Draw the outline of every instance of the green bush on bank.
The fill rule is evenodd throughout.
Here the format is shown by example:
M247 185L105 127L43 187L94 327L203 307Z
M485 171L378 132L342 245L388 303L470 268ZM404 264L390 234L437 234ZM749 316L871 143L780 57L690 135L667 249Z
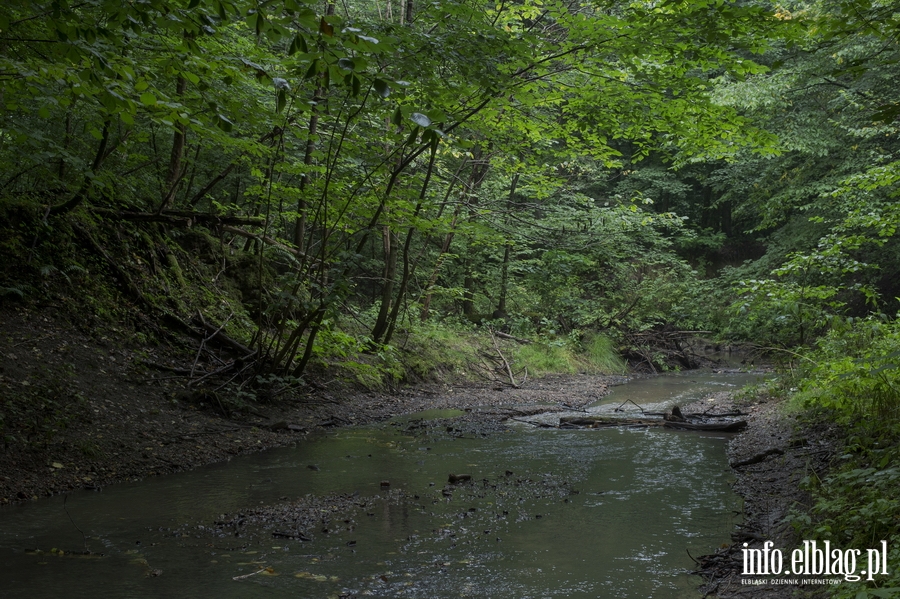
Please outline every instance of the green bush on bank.
M804 480L804 486L811 494L812 503L808 512L794 514L790 519L797 530L799 538L831 542L831 546L842 550L857 549L863 551L856 573L866 568L866 548L879 549L883 540L888 544L888 576L878 575L874 581L846 581L829 589L831 596L843 599L859 599L900 596L900 573L896 566L900 561L900 497L896 494L900 484L900 425L864 420L851 429L838 453L837 463L825 477L821 479L814 474Z
M827 334L819 340L816 351L812 352L800 371L802 378L798 385L799 390L793 398L795 404L832 410L835 417L842 423L851 423L860 419L875 418L889 422L900 422L900 325L898 321L880 317L837 322Z
M837 323L810 354L795 379L797 391L792 398L793 406L806 408L808 416L818 421L835 421L845 432L832 469L823 479L814 473L804 481L811 496L811 506L808 511L795 514L791 519L802 539L830 540L833 547L852 549L878 548L885 539L889 549L889 576L878 576L875 581L845 582L828 590L834 597L862 599L900 595L900 571L895 567L900 561L900 497L896 494L900 484L900 322L880 316Z

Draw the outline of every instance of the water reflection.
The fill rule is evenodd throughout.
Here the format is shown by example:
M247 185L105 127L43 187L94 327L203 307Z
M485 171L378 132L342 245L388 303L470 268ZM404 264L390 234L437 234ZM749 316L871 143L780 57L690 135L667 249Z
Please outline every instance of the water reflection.
M698 581L685 573L692 565L686 553L705 554L727 539L740 505L730 489L724 436L663 430L545 430L523 426L484 438L416 437L402 426L385 425L338 431L293 447L250 456L190 472L112 487L101 493L72 493L64 509L62 497L0 510L0 584L4 597L155 597L159 596L286 597L378 596L383 597L621 597L666 598L695 597ZM403 492L403 500L383 502L355 518L353 529L327 535L313 531L313 543L274 539L266 534L249 538L215 537L195 528L187 537L172 537L170 531L186 524L210 525L220 514L309 493L358 492L362 498L382 493L382 480L390 481L392 492ZM694 376L638 380L622 387L591 409L604 411L630 397L642 405L674 403L744 382L731 375ZM82 550L84 542L74 523L87 534L90 548L108 554L103 560L26 553L26 548ZM474 482L455 488L449 500L442 492L449 473L471 473ZM234 578L270 566L276 574Z

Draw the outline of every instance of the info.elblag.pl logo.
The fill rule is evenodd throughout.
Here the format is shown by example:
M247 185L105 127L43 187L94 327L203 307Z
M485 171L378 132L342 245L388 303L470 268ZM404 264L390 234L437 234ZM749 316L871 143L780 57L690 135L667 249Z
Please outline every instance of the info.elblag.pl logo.
M761 549L750 549L747 542L743 544L743 568L742 575L749 576L842 576L844 580L854 582L865 576L867 581L874 581L876 576L888 575L887 565L887 541L881 540L881 547L865 549L865 568L857 572L857 568L862 565L863 550L832 548L829 540L824 542L821 547L814 541L804 540L802 547L795 549L791 552L789 568L780 549L773 549L774 545L773 541L766 541ZM803 584L809 581L798 580L793 584Z

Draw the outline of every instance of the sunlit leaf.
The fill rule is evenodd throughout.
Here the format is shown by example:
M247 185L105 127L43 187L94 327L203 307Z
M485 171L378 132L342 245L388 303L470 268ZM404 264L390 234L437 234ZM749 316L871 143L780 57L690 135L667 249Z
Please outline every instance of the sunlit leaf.
M410 119L418 125L422 127L426 127L430 126L432 122L430 118L421 113L415 112L410 115Z

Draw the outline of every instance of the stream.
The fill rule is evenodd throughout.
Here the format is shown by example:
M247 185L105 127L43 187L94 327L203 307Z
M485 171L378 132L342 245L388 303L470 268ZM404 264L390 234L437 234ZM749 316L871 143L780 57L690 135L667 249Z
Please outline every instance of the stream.
M483 434L454 430L453 418L463 412L434 410L381 423L312 435L291 447L265 451L183 473L119 484L96 492L82 491L0 509L0 587L3 598L308 597L405 597L426 599L458 597L675 598L699 597L691 557L709 553L728 541L742 507L729 485L733 479L725 456L729 434L674 431L661 428L559 430L512 422L506 431ZM311 542L272 537L279 525L243 529L240 536L213 524L225 515L304 496L353 493L357 507L348 515L325 504L323 515L335 521L306 532ZM696 400L714 391L736 390L760 375L691 373L634 380L616 388L587 411L607 413L629 399L650 411ZM473 480L456 485L446 484L450 473L468 473ZM55 549L78 553L86 547L105 556L56 555Z

